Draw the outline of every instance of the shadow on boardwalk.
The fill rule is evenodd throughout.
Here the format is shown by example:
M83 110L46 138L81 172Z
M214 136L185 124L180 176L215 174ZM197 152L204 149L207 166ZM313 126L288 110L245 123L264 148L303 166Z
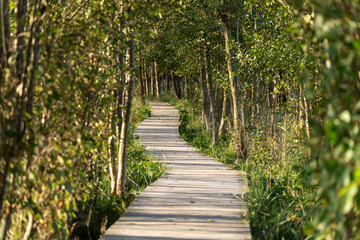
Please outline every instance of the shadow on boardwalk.
M178 136L178 111L168 104L160 102L150 102L152 109L152 115L139 125L135 134L139 136L146 149L163 161L167 163L168 171L164 176L146 188L131 204L121 218L110 227L102 238L103 240L124 239L226 239L251 239L249 223L245 220L246 212L246 202L240 199L246 189L246 176L237 171L231 170L225 165L205 156L198 152Z

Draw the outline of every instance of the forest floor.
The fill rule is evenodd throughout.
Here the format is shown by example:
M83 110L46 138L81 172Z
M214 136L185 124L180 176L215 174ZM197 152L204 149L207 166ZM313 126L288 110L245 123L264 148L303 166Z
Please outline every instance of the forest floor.
M178 131L179 115L178 110L167 103L161 102L149 102L152 108L152 115L137 127L135 134L140 137L142 143L148 151L166 164L167 172L163 177L146 188L131 204L121 218L117 221L107 230L102 239L106 240L115 239L251 239L250 227L246 217L247 213L246 202L242 199L247 188L245 173L229 169L227 166L203 155L180 138Z

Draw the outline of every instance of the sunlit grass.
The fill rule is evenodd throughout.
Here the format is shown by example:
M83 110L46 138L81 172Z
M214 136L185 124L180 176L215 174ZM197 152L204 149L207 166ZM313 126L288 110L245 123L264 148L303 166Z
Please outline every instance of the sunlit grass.
M138 139L133 138L133 132L140 123L151 114L151 108L148 104L141 105L140 100L135 97L133 104L130 132L127 155L127 168L126 172L127 176L126 183L126 190L121 197L111 194L110 180L108 174L103 176L99 182L98 191L94 193L95 201L84 202L80 210L81 214L74 220L79 223L74 231L73 238L77 237L80 239L89 239L89 235L93 239L99 238L106 228L113 224L122 214L135 197L147 186L162 176L165 170L163 166L159 161L155 161L151 156L145 154L145 149Z
M240 161L240 165L235 163L236 153L231 144L231 136L221 138L218 144L214 146L211 145L211 136L207 133L200 114L195 105L185 100L181 100L176 103L176 107L181 111L179 131L183 139L190 143L201 151L213 157L217 160L229 165L233 168L243 170L247 172L249 190L246 195L246 199L248 203L248 214L251 224L253 239L305 239L304 226L310 222L315 205L315 193L313 188L308 185L301 143L294 141L295 137L293 132L284 132L282 138L282 142L269 138L265 141L249 141L248 149L249 153L248 158L244 161ZM276 145L276 150L269 150Z

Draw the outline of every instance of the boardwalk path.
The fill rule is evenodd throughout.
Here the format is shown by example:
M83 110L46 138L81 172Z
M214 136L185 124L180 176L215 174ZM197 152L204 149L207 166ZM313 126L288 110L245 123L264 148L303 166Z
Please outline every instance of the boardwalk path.
M230 170L224 165L198 152L178 136L178 111L168 104L160 102L150 102L152 109L152 115L139 125L136 132L147 149L167 163L168 171L163 177L146 188L131 204L121 218L108 229L102 239L106 240L123 239L152 239L156 240L169 239L227 239L251 239L250 228L243 216L246 215L246 203L240 199L246 189L245 176L240 176L239 172Z

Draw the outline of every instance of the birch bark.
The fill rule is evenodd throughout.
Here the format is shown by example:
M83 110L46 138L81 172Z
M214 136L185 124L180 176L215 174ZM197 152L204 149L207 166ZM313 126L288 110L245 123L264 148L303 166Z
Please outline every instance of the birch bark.
M231 93L233 101L234 129L235 127L235 137L237 144L237 153L238 159L240 156L244 158L247 156L247 151L244 134L244 125L242 109L241 92L241 87L240 78L237 76L235 76L236 70L233 51L231 46L232 38L231 31L228 13L224 9L220 9L220 17L222 22L223 28L223 32L225 40L225 45L227 56L227 62Z

